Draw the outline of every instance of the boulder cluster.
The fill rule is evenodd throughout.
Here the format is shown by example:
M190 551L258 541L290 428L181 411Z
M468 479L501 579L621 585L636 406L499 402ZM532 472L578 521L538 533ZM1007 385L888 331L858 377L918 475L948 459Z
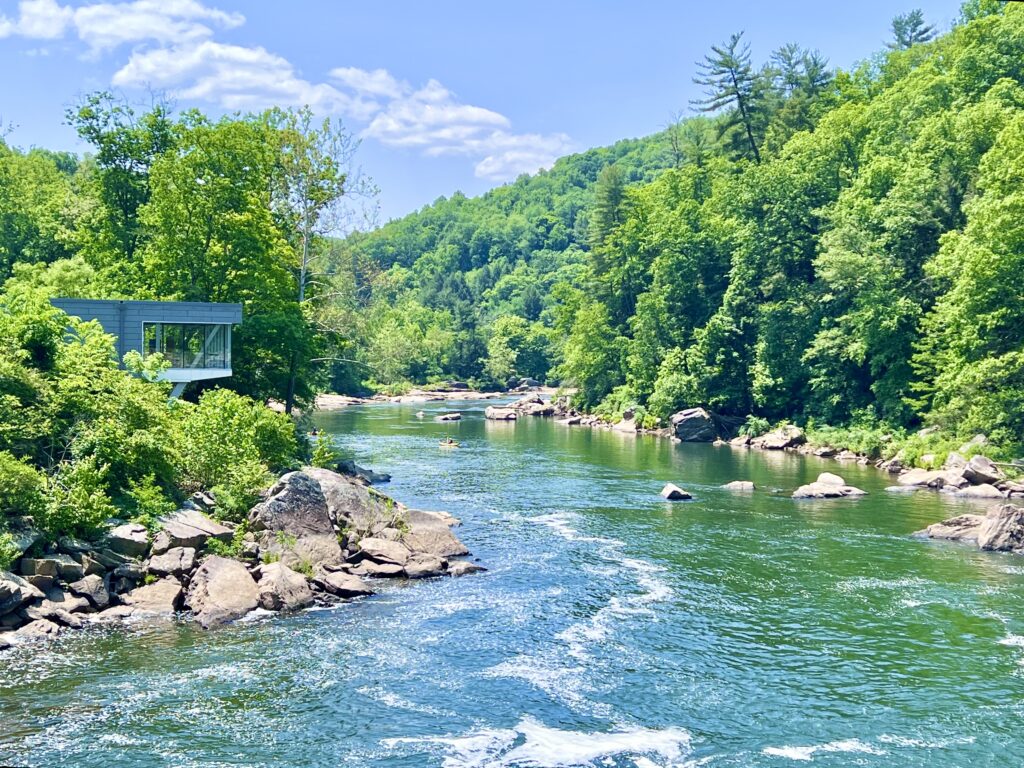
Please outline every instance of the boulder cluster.
M986 515L972 514L960 515L930 526L916 534L927 538L944 539L976 544L980 550L1012 552L1024 555L1024 507L1013 504L1001 504L990 509Z
M183 508L162 521L154 535L144 526L129 522L111 529L101 541L87 542L64 538L45 548L39 539L9 572L0 571L0 649L90 623L175 613L186 610L205 628L238 619L255 610L296 611L316 603L327 604L374 594L368 578L390 577L416 579L445 575L460 576L484 569L480 565L456 558L470 554L451 530L459 521L447 514L410 509L366 486L362 480L317 467L283 475L250 512L244 528L214 520L215 500L199 493Z
M958 453L954 452L949 455L940 470L928 470L919 468L907 469L900 468L897 480L898 485L891 488L892 491L930 489L953 494L959 497L981 499L1024 498L1024 484L1008 479L1002 469L986 457L977 454L968 460Z
M521 417L532 416L548 417L556 414L557 404L549 400L544 400L540 394L528 394L509 404L502 406L489 406L485 411L485 419L499 421L514 421Z

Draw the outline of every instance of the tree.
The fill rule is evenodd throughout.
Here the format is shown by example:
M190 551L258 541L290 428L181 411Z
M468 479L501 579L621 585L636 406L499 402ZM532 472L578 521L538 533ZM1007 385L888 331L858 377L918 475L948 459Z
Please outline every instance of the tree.
M727 115L726 126L739 125L744 131L749 150L756 163L761 161L759 146L755 135L758 106L756 102L756 76L752 69L749 43L741 44L742 32L732 35L727 43L712 47L712 54L706 55L703 62L697 63L701 76L693 78L695 83L704 87L707 98L691 102L703 112L718 112L727 107L733 107L733 112Z
M935 27L925 23L923 12L919 9L915 9L907 13L895 16L892 21L892 28L893 40L887 43L887 47L891 50L906 50L917 44L927 42L935 38L937 34Z
M601 247L613 229L622 222L625 200L626 177L623 169L616 164L611 164L601 170L594 191L594 203L591 210L589 238L592 249L597 249Z

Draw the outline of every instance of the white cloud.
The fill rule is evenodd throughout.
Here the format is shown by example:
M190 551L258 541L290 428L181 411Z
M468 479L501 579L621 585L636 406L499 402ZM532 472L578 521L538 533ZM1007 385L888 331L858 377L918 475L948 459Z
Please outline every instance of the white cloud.
M362 94L392 98L398 98L408 90L408 86L395 79L387 70L377 69L370 71L354 67L333 68L329 73L330 77L343 86Z
M198 44L134 52L125 66L115 73L112 83L120 87L153 87L171 89L179 99L207 101L232 110L257 109L275 105L288 106L308 105L316 111L327 113L341 113L365 119L380 107L376 104L341 92L329 84L313 83L298 77L292 65L285 59L264 49L203 41Z
M0 37L15 35L35 39L56 39L63 36L73 17L73 12L69 7L61 6L54 0L22 0L17 7L19 11L17 20L11 20L5 17L0 17Z
M137 0L126 3L99 3L81 6L74 11L74 22L78 36L94 51L110 50L122 44L149 41L165 45L192 42L209 38L214 34L208 23L224 28L238 27L246 21L242 14L227 12L205 6L195 0Z
M71 32L88 47L90 56L98 56L128 44L135 46L125 64L113 74L112 84L124 88L156 88L170 91L178 100L207 102L229 110L259 109L271 106L308 106L322 114L341 114L366 125L362 135L386 146L418 150L429 156L462 156L474 159L476 176L501 181L546 167L572 147L566 134L513 133L508 117L491 109L462 102L440 82L432 79L417 89L383 69L367 70L355 67L332 68L323 83L303 78L286 58L264 49L214 41L216 29L231 29L245 23L244 15L204 5L200 0L137 0L61 5L55 0L20 0L16 19L0 15L0 38L14 35L36 39L59 39Z

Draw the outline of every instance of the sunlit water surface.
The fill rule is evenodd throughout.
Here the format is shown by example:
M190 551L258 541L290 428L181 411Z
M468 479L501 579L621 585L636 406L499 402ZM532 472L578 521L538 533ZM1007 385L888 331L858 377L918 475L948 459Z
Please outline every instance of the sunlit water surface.
M184 623L67 633L51 647L23 648L0 657L0 763L30 766L441 766L445 768L743 766L1016 766L1024 762L1024 559L909 537L910 532L965 508L935 494L898 495L882 492L889 479L872 469L794 456L693 445L566 427L538 418L514 424L484 422L482 403L367 407L320 415L318 420L359 463L394 474L388 492L409 505L450 511L464 520L459 535L490 570L479 576L407 584L380 582L380 595L332 610L261 619L206 633ZM827 468L870 492L860 500L794 501L788 492ZM664 503L657 494L666 480L692 491L692 502ZM736 495L717 487L734 479L751 479L759 486L753 495ZM465 412L465 420L449 428L430 419L451 407ZM441 450L437 442L448 430L462 443L458 450Z

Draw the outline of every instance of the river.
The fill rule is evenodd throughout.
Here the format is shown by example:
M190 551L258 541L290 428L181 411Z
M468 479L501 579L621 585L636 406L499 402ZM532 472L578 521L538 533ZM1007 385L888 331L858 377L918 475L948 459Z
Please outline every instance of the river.
M914 538L908 534L965 508L935 493L886 494L887 477L873 469L804 457L637 438L532 419L516 423L485 422L480 402L402 406L362 406L318 415L318 422L360 463L395 475L385 490L409 505L449 511L464 520L458 534L489 570L479 575L417 583L380 582L380 595L336 608L242 623L207 633L184 623L68 632L50 647L21 648L0 658L0 763L23 766L182 767L188 766L481 768L710 766L754 768L797 765L906 767L1019 766L1024 762L1024 559ZM828 469L870 493L861 499L797 502L788 492ZM694 501L668 503L657 495L666 480L693 492ZM755 481L758 491L744 496L717 487L737 478ZM431 419L444 409L461 410L464 420L448 427ZM462 442L458 450L440 450L437 440L448 432Z

